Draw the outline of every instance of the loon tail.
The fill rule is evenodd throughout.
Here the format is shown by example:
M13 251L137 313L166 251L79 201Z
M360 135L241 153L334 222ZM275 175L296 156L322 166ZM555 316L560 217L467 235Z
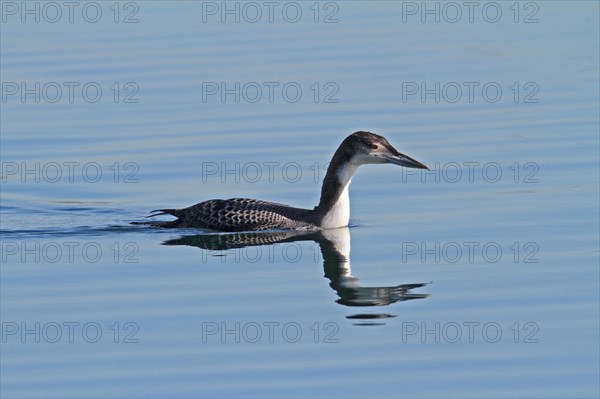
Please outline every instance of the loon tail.
M162 215L172 215L178 217L179 217L179 210L175 209L160 209L156 210L152 210L150 215L145 218L149 218Z
M146 216L146 218L151 218L156 216L165 215L171 215L177 217L178 219L171 221L152 222L148 221L134 222L130 222L130 224L135 225L143 225L156 227L173 228L186 227L184 222L179 217L179 210L175 209L160 209L156 210L152 210L150 215Z

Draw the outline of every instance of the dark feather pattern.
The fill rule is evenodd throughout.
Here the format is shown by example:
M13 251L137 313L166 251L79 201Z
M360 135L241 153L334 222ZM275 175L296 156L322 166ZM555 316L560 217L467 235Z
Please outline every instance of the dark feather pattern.
M217 199L205 201L184 209L160 209L148 217L157 216L167 214L175 216L178 220L167 222L151 222L147 224L162 227L177 227L181 228L190 227L196 227L231 232L268 230L273 229L313 229L318 227L311 221L314 210L295 208L282 204L252 199L238 198L232 198L227 200Z

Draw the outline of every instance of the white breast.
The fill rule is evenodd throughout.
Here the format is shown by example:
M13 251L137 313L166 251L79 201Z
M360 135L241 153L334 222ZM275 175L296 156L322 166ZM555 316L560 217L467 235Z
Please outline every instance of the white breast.
M326 213L321 223L321 227L326 228L333 228L344 227L348 226L350 213L350 205L348 187L351 181L348 181L341 194L339 198L335 203L328 213Z

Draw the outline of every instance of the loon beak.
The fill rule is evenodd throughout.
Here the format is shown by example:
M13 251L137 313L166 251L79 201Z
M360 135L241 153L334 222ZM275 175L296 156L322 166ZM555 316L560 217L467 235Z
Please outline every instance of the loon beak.
M424 169L430 170L426 165L406 155L396 151L394 155L388 155L384 157L387 162L397 165L411 168Z

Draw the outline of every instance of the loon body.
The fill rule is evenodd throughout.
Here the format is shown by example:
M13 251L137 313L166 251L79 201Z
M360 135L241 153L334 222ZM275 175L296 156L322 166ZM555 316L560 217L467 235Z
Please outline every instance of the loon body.
M323 182L319 204L313 209L297 208L282 204L252 199L238 198L208 200L183 209L162 209L154 211L149 217L167 214L175 216L176 220L165 222L140 223L161 227L174 228L193 227L232 232L280 229L323 229L345 227L349 222L350 207L348 190L352 177L360 165L390 163L410 168L428 169L427 166L399 152L382 136L370 132L360 131L349 135L339 146L332 159Z

